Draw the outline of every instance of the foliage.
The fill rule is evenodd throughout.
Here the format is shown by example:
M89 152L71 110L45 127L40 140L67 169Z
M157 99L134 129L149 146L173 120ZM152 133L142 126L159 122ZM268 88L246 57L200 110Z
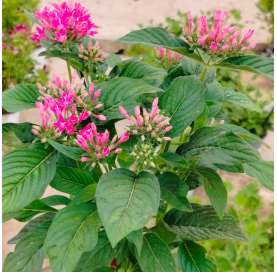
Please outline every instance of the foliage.
M31 22L25 12L32 12L37 6L39 2L38 0L25 1L19 0L3 0L3 20L2 24L3 38L3 56L2 54L3 75L2 79L3 85L3 89L6 89L17 84L24 82L28 82L32 83L39 82L46 82L47 78L47 72L45 68L36 68L36 63L33 59L32 55L36 47L32 42L30 34Z
M243 226L247 239L248 239L246 243L240 243L232 242L228 243L215 241L208 241L203 244L206 248L208 252L213 258L218 267L227 272L230 271L237 271L246 272L251 271L256 272L263 272L271 271L274 265L273 250L274 246L273 241L273 208L271 207L266 211L266 215L264 215L264 209L262 206L262 200L259 194L259 187L253 183L248 185L235 195L234 200L230 203L229 211L239 220L243 222Z
M104 56L94 40L83 36L77 20L72 19L71 12L64 12L59 35L68 34L58 39L51 38L55 31L43 19L35 30L40 33L45 31L41 37L45 50L41 55L60 58L68 62L69 82L58 77L46 85L22 84L8 90L3 97L4 108L12 113L36 106L41 118L41 125L23 124L5 124L5 133L11 133L19 143L3 157L3 214L5 221L13 218L28 223L10 242L16 244L15 251L9 254L4 264L4 271L40 271L44 259L48 258L53 272L88 271L173 271L215 271L216 267L199 242L203 240L246 240L236 216L226 212L227 192L220 176L220 170L249 174L269 189L273 190L273 164L262 160L255 147L260 139L244 129L234 125L222 124L223 117L217 116L225 102L257 110L256 104L243 94L221 85L216 78L217 68L245 70L272 78L273 71L272 60L258 55L238 54L219 55L193 45L180 38L175 37L162 28L150 28L134 31L121 38L121 42L144 44L151 47L164 48L159 52L164 56L174 56L172 67L154 66L136 59L113 62ZM210 205L197 204L189 196L189 192L201 186L205 189ZM41 198L48 185L68 195ZM72 81L71 69L77 70L81 82ZM80 5L74 5L74 9L86 13L86 9ZM60 2L55 8L62 10L68 5ZM168 49L179 55L168 54Z

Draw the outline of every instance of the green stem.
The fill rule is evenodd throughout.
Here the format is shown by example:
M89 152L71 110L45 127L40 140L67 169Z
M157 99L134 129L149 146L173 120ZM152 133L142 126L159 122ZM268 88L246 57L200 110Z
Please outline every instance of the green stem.
M205 65L200 75L200 78L199 76L200 81L204 81L206 77L206 75L208 71L208 67L206 66Z

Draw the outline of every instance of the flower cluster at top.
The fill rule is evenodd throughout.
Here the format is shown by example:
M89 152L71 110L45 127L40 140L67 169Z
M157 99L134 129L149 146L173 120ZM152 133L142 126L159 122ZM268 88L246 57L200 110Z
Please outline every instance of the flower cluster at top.
M90 117L93 117L104 122L107 118L102 114L98 112L103 106L98 100L101 94L100 90L96 90L93 83L89 86L88 90L81 84L69 83L65 80L62 81L58 76L47 87L37 86L41 95L41 99L35 104L40 114L42 126L33 128L33 134L40 135L41 139L50 137L55 139L63 135L72 135L77 132L78 127L82 122Z
M93 164L96 160L101 160L107 157L114 152L116 154L121 152L119 145L129 140L129 134L126 132L119 138L116 134L110 142L110 134L107 129L103 132L98 132L95 123L89 123L83 128L78 133L76 142L85 152L86 150L87 155L82 156L81 161L85 162L92 161Z
M159 142L165 141L169 141L172 139L164 135L173 128L169 123L169 118L159 113L158 102L157 96L152 103L152 108L149 113L144 107L141 112L140 106L136 106L134 110L135 115L130 116L126 109L122 106L119 107L119 111L125 118L129 120L130 124L128 126L128 132L132 135L138 135L144 137L142 138L148 137L153 140Z
M68 40L78 40L86 36L93 37L97 33L96 30L97 26L93 22L87 9L79 3L69 4L71 3L64 2L60 3L55 3L50 6L46 6L34 14L39 23L32 37L33 41L38 42L45 40L53 42L65 43Z
M210 21L206 16L201 16L197 18L196 23L190 11L187 15L187 23L184 29L184 33L186 41L190 44L198 46L206 51L210 52L214 55L221 55L234 53L238 53L242 51L247 51L253 49L256 44L249 42L254 33L254 29L250 29L243 31L232 25L227 25L226 21L228 17L228 12L218 10L214 12L213 19L212 17Z

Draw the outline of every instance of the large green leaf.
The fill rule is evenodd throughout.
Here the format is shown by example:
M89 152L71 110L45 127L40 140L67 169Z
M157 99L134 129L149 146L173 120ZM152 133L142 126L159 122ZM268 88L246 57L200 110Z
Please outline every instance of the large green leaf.
M146 233L143 238L143 244L141 253L139 256L136 252L136 258L142 271L145 272L176 272L175 262L166 243L159 238L159 236L154 233Z
M17 236L13 238L13 243L16 242L16 246L15 251L9 254L4 263L3 272L27 272L31 271L34 272L38 272L42 271L42 265L45 254L43 246L47 232L52 220L53 216L48 214L46 214L31 221L26 225L24 227Z
M31 132L33 124L29 123L6 123L2 125L2 128L3 132L12 131L13 131L18 139L23 143L29 143L33 141L35 137L35 135Z
M202 112L204 108L205 103L203 95L204 91L204 87L201 81L197 80L194 76L187 76L181 77L175 79L171 84L164 94L161 96L159 105L162 110L165 111L166 115L170 117L170 123L174 128L167 134L170 136L177 136L181 134L185 128L191 124Z
M249 144L233 133L226 129L226 127L217 126L215 127L204 127L196 131L193 135L188 143L182 145L177 149L177 153L184 155L188 159L197 159L200 165L211 167L216 166L214 167L223 168L226 166L235 167L241 171L243 171L242 164L246 162L251 162L260 160L260 157L256 150Z
M68 146L64 145L52 140L48 140L48 143L59 152L69 158L75 160L79 161L81 157L81 156L84 152L81 148L72 146Z
M178 38L177 38L170 34L164 29L160 27L150 27L148 28L141 29L139 30L133 31L119 39L120 42L132 44L142 44L147 46L156 47L160 47L167 48L182 54L192 57L196 57L190 49L190 46L182 40Z
M10 89L5 91L2 95L3 102L3 107L6 111L11 112L18 112L26 109L33 108L37 99L39 95L39 93L35 85L29 84L20 84Z
M90 184L96 182L96 181L92 173L81 169L69 167L57 167L56 174L54 178L51 182L50 185L54 188L62 192L63 192L74 195L78 194L80 191Z
M84 253L81 258L74 272L89 272L87 271L94 272L102 272L102 268L104 267L109 268L113 258L113 250L107 237L105 233L103 231L99 233L99 235L97 244L95 247L92 251ZM103 271L105 271L104 268Z
M157 215L160 199L160 188L157 178L148 172L142 172L138 175L126 169L116 169L101 177L96 189L96 201L100 217L103 223L109 239L113 247L123 238L133 231L140 229L148 222L151 217Z
M252 162L248 162L243 165L243 167L245 171L248 175L253 177L257 179L260 183L269 189L273 191L274 189L274 166L273 162L269 161L254 161Z
M214 209L210 206L203 206L193 205L193 212L182 212L174 209L174 210L169 211L165 218L165 222L170 230L178 235L180 238L188 240L197 240L220 239L227 239L246 240L240 229L235 222L231 216L226 215L221 219L219 218Z
M41 196L49 183L55 175L56 167L56 151L51 148L47 149L40 145L33 148L24 148L13 151L5 156L3 160L3 213L8 213L17 211L23 208L34 200Z
M140 255L143 243L143 229L139 229L141 230L134 231L128 234L127 239L129 242L134 244L136 248L137 254Z
M218 82L217 81L213 81L212 83L207 84L207 89L205 93L205 97L206 101L214 103L217 102L226 103L230 103L234 105L234 106L238 106L252 111L261 112L261 109L258 104L253 101L246 95L238 91L236 91L232 89L224 87Z
M83 253L91 250L96 246L98 237L99 219L96 211L91 204L82 204L80 205L69 206L60 211L54 219L49 229L45 243L45 248L47 252L53 272L69 272L74 270L82 254Z
M224 216L224 214L227 202L227 192L222 180L220 176L213 169L207 168L205 168L201 167L203 168L198 168L197 171L200 177L200 179L203 183L204 184L204 188L208 196L210 201L216 212L219 216L220 217Z
M268 77L273 80L274 76L274 62L273 58L268 58L263 56L257 55L245 55L243 56L236 56L230 57L219 63L218 66L223 67L234 69L249 71L267 76Z
M186 196L189 189L187 185L178 178L180 177L172 173L168 172L158 176L159 181L161 189L162 197L162 199L166 201L173 207L179 210L186 211L191 211L192 209L190 204Z
M206 258L206 252L205 248L204 248L198 244L193 242L194 241L185 241L179 246L178 251L178 262L182 272L214 272L216 271L216 267L210 260Z
M155 67L149 64L147 64L135 59L130 59L132 60L127 60L120 63L115 67L111 73L114 75L117 75L121 77L127 77L137 79L142 79L148 83L155 86L159 86L162 82L166 74L166 71L162 68Z
M105 107L103 114L107 116L109 120L113 119L122 118L122 116L119 112L118 109L120 105L124 106L128 111L133 111L134 107L138 104L137 98L145 94L153 94L157 95L159 93L164 91L161 89L146 83L143 79L136 79L125 77L121 77L119 78L115 78L110 80L106 82L101 83L98 87L102 90L101 100Z

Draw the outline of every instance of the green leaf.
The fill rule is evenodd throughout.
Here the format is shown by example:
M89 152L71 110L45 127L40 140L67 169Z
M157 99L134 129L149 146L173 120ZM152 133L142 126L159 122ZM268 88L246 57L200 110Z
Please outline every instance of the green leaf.
M144 94L153 94L157 95L157 93L164 91L161 89L146 83L143 79L136 79L124 77L115 78L105 82L101 83L98 87L102 90L101 101L105 106L103 113L105 115L111 120L114 119L122 119L122 115L119 113L118 109L120 105L124 106L128 111L133 111L133 109L138 103L138 97L140 97Z
M41 215L30 221L26 224L24 226L17 235L10 240L9 239L9 244L15 244L24 237L29 235L33 233L34 232L39 234L41 233L42 235L48 231L48 229L50 226L55 215L54 213L46 213L42 215Z
M216 267L210 260L206 258L206 250L200 245L191 241L185 241L179 246L178 251L178 260L181 271L186 272L214 272L216 271Z
M96 188L96 183L94 183L89 185L84 188L77 194L75 196L71 202L70 205L80 205L80 204L88 202L95 198Z
M219 217L222 218L224 215L225 210L227 203L227 192L223 182L220 176L213 169L207 168L202 167L197 169L198 175L199 173L200 178L204 185L204 188L209 198L210 202L214 208Z
M170 166L172 167L176 167L186 169L188 166L188 162L181 156L175 153L171 152L165 152L160 155L160 158L164 161Z
M3 102L3 107L6 111L11 112L17 112L31 108L33 108L37 99L39 95L39 93L37 90L36 86L31 84L20 84L10 89L5 91L2 95Z
M84 253L81 258L74 272L88 272L86 271L97 272L95 271L102 272L102 267L110 267L111 262L113 258L113 250L106 235L104 231L103 231L99 233L99 235L97 244L95 247L92 251Z
M188 200L186 196L189 189L187 185L178 178L180 177L172 173L168 172L158 176L159 181L161 189L162 196L162 200L163 199L168 202L171 206L179 210L184 211L192 211L191 205Z
M91 184L97 181L96 180L92 172L89 172L81 169L69 167L59 167L61 166L57 167L56 174L54 178L51 182L50 185L54 188L62 192L74 195L78 194L80 191L90 184Z
M180 77L175 79L171 84L164 94L160 97L160 108L165 111L166 115L170 117L170 124L174 127L168 134L169 136L174 137L180 135L186 127L190 125L202 112L204 108L205 103L203 95L204 91L204 87L202 83L193 76L188 76L184 77Z
M139 256L136 252L136 258L142 271L145 272L176 272L176 268L175 265L174 260L166 243L159 238L159 236L154 233L146 233L143 238L143 244L141 253Z
M246 240L240 229L235 222L231 216L226 215L221 219L219 218L214 209L210 206L205 206L193 205L193 212L182 212L174 209L174 210L169 211L165 218L165 222L170 230L178 235L180 238L188 240L200 240L219 239L217 240L225 239Z
M5 261L3 271L6 272L27 272L31 271L34 272L38 272L42 271L42 266L45 255L43 248L44 241L53 216L48 214L39 217L25 225L24 227L17 236L13 238L12 242L17 244L14 252L10 253L7 257Z
M127 235L127 239L129 242L134 244L136 248L137 254L140 255L142 249L143 241L143 229L139 229L141 230L137 230L132 232Z
M96 201L100 217L103 223L109 239L113 247L123 238L133 231L143 228L152 216L156 215L158 211L160 199L160 190L157 178L148 172L142 172L137 175L129 170L125 169L116 169L101 177L96 189Z
M127 43L132 44L141 44L152 47L160 47L167 48L189 57L199 59L199 57L194 54L190 49L190 46L181 39L177 38L170 34L164 29L160 27L150 27L146 28L130 32L130 33L119 39L119 42Z
M274 189L274 163L270 161L254 161L252 162L248 162L243 165L245 171L248 175L253 177L257 179L260 183L269 189L273 191Z
M218 126L216 127L204 127L196 131L190 139L188 143L182 145L177 149L177 153L185 156L186 159L190 160L194 158L198 160L198 164L203 166L210 167L224 168L226 166L233 167L237 167L241 171L243 171L242 166L243 163L255 161L260 160L260 156L253 147L231 132L230 132L223 127Z
M218 64L218 66L223 67L234 69L249 71L263 75L273 80L274 78L274 62L273 58L268 58L263 56L257 55L246 55L242 56L238 56L230 57L226 59L222 62Z
M66 157L70 158L74 160L80 161L81 155L85 152L80 148L78 147L68 146L61 144L52 140L48 140L48 143L59 152L66 156Z
M99 220L98 218L97 211L94 210L92 205L86 204L80 204L82 205L70 206L65 208L58 213L54 219L49 229L45 243L45 248L47 252L53 272L67 272L74 271L75 267L83 253L91 250L96 246L98 237Z
M8 213L17 211L23 208L42 195L50 181L53 179L56 169L56 151L52 149L43 149L43 146L40 145L33 148L24 148L13 151L5 156L3 160L3 213Z
M33 124L29 123L18 123L20 124L14 123L6 123L2 125L3 132L12 131L13 131L18 139L23 143L29 143L31 142L35 139L35 135L31 132Z
M212 102L212 103L216 102L227 103L231 103L235 105L252 111L261 112L261 109L259 105L253 101L246 95L238 91L236 91L232 89L223 87L219 82L215 81L211 83L207 84L207 89L205 93L206 102L207 101Z
M115 67L111 73L112 75L115 74L119 76L120 77L125 77L137 79L142 79L146 82L151 85L158 86L161 84L166 74L166 71L162 68L155 67L149 64L147 64L135 59L130 59L132 60L127 60L120 63Z

